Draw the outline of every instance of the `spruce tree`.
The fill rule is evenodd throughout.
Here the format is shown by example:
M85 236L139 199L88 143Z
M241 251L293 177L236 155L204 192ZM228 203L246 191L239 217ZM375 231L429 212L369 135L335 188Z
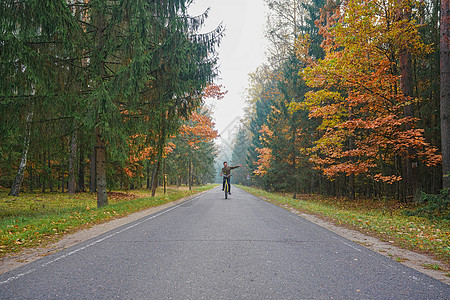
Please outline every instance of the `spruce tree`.
M42 116L39 122L63 129L60 133L67 141L77 130L78 136L91 133L91 144L95 144L98 206L107 205L106 180L106 169L110 160L122 162L126 159L128 137L137 134L144 134L159 140L160 148L165 142L166 136L176 128L177 118L187 115L200 104L198 95L215 74L215 49L222 35L222 26L208 34L195 34L206 18L206 13L194 19L186 14L186 8L191 1L176 0L160 1L106 1L100 0L80 1L5 1L0 3L2 51L0 55L2 72L0 88L1 111L10 111L7 122L25 120L32 107ZM56 105L62 109L58 112L48 108ZM168 125L167 130L160 131L165 121ZM57 120L66 120L63 128ZM71 168L72 182L75 168ZM5 136L10 133L1 131Z

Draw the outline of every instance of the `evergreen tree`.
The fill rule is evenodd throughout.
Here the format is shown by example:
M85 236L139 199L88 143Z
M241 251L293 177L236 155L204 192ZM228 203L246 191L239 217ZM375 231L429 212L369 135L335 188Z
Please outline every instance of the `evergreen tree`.
M249 166L245 163L248 154L248 150L250 145L250 132L247 126L241 125L239 128L238 132L233 143L233 148L230 165L238 165L242 164L242 167L238 168L233 171L233 181L241 184L245 184L245 185L249 183L247 177L253 172L247 167Z
M135 134L145 134L150 138L146 141L157 140L158 149L163 148L167 136L176 130L180 117L185 117L201 103L200 93L215 75L215 49L222 35L222 26L207 34L196 34L197 30L203 25L207 13L194 18L186 15L186 6L191 2L182 0L156 1L48 1L5 1L0 4L2 31L1 60L2 80L0 90L2 112L9 111L8 118L2 119L2 128L10 128L1 132L3 138L11 135L14 120L26 120L27 114L40 119L37 124L47 124L49 128L60 128L58 136L74 137L94 132L94 136L85 147L95 144L95 157L90 162L96 167L98 206L107 205L106 187L107 161L125 162L128 149L127 138ZM67 143L66 154L72 153L70 161L71 191L76 167L74 161L77 142L75 138L71 142L71 151ZM29 144L28 138L22 138L24 151L22 162ZM29 137L27 128L22 136ZM50 107L62 108L58 112Z

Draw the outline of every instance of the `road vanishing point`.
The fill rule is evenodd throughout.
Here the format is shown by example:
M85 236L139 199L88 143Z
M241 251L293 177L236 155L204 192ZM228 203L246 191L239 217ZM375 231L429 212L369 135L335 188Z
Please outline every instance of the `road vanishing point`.
M450 299L450 286L370 250L306 220L299 216L234 187L229 198L225 199L222 190L218 187L171 207L115 229L95 238L47 256L12 271L0 275L0 299Z

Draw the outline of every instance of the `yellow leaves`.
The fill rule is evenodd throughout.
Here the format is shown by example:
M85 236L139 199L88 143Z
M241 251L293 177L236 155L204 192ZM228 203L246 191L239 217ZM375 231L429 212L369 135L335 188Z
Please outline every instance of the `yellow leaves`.
M309 51L311 43L311 40L309 34L304 34L306 35L299 35L295 43L295 53L298 59L308 65L312 63L313 61L311 57L309 55Z
M291 102L288 104L288 108L291 114L299 110L306 110L308 107L303 103L305 102Z
M272 156L272 149L266 148L256 148L255 150L260 154L258 157L258 161L254 163L258 165L257 170L256 168L253 173L258 176L263 176L261 175L267 174L268 170L270 167L270 163L273 157Z
M406 97L398 88L401 80L397 64L401 51L407 51L416 56L429 53L430 46L424 44L418 32L418 25L410 18L404 18L402 13L411 12L411 6L419 3L393 0L350 0L346 4L342 18L338 15L317 22L324 37L324 48L326 55L323 59L309 64L302 74L308 87L316 88L306 94L304 102L291 104L289 108L292 113L301 109L309 110L309 117L319 119L321 123L316 130L321 136L313 147L310 161L327 176L332 177L340 173L351 175L365 174L378 181L392 184L403 179L395 174L379 173L380 165L392 165L395 157L409 155L412 149L425 164L430 166L439 164L441 157L437 154L437 150L425 141L423 130L414 128L417 119L404 116L404 108L419 101L412 97ZM308 36L300 36L296 44L296 53L299 59L307 59L307 51L310 41Z

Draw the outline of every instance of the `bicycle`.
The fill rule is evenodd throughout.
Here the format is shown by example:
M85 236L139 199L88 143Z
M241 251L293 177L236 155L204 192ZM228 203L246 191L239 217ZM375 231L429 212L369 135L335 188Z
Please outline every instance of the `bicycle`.
M225 199L227 199L229 194L231 193L229 193L230 185L230 179L232 175L228 176L230 177L224 177L225 179L225 186L223 190L224 190L225 194Z

